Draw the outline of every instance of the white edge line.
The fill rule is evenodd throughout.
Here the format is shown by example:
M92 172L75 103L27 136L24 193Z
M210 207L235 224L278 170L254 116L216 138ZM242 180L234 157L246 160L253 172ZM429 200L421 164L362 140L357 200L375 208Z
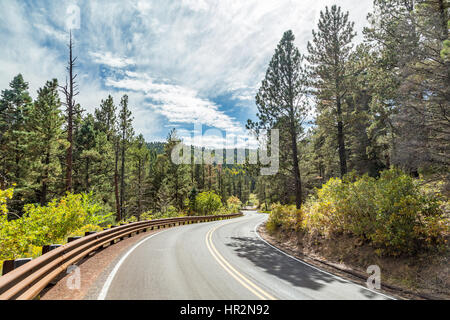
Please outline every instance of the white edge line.
M115 276L122 264L131 253L139 246L146 241L157 235L169 230L170 229L165 229L167 230L164 230L149 236L139 242L132 247L119 261L109 275L100 292L98 296L97 300L105 300L111 284Z
M396 298L389 296L379 292L375 291L356 283L340 277L338 276L318 268L289 254L276 247L269 243L264 239L260 236L257 230L258 229L260 225L264 223L264 221L256 225L254 229L255 234L257 235L259 239L274 249L287 256L293 259L318 271L331 276L342 281L353 284L359 287L369 291L376 294L381 295L392 300L397 300Z

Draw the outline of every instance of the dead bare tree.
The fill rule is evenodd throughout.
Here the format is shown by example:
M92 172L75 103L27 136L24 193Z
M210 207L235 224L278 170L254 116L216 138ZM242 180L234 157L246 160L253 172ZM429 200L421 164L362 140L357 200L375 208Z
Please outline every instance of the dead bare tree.
M68 46L69 48L69 59L68 64L66 68L69 75L69 82L66 77L66 82L65 86L60 86L61 90L66 98L66 102L62 104L66 105L67 131L67 140L69 144L66 153L66 191L71 193L72 189L72 182L73 160L73 120L74 116L75 102L74 97L79 94L78 87L75 80L78 74L74 74L75 64L77 57L73 58L73 47L72 34L70 30L70 37Z

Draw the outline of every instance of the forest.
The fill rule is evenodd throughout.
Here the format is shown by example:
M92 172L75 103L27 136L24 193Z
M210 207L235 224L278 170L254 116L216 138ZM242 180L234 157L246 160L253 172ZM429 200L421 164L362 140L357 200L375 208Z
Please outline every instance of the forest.
M364 42L356 44L354 24L339 6L324 7L305 52L300 52L295 43L295 35L289 30L282 35L255 98L258 112L256 121L248 120L247 129L258 138L263 129L280 129L280 170L275 176L259 176L259 164L173 164L170 155L179 138L175 129L171 131L166 142L149 142L135 132L127 94L115 102L112 96L99 97L100 103L93 113L88 113L75 101L78 94L75 46L71 39L69 46L66 83L53 79L42 85L35 100L31 98L26 80L19 73L0 94L0 261L35 254L41 245L64 241L69 236L120 222L184 215L200 215L236 212L244 205L257 206L263 211L271 212L267 228L297 228L321 233L346 232L369 241L384 254L397 255L414 253L423 248L448 248L450 175L449 171L450 111L450 77L449 2L444 0L374 0L374 11L367 16L368 25L363 32Z

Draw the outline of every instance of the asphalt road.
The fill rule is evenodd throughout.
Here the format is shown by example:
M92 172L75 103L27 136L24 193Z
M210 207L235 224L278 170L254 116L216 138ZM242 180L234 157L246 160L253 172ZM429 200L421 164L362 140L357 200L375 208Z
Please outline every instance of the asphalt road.
M98 299L138 300L149 299L229 300L282 299L389 299L384 295L371 291L366 288L319 270L285 255L261 240L255 232L256 226L267 219L267 215L248 211L245 216L236 219L189 225L168 229L143 240L130 249L118 263L106 281Z

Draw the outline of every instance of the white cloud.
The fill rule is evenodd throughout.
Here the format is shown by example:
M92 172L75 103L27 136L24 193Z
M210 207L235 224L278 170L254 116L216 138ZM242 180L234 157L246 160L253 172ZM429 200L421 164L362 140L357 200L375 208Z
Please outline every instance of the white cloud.
M212 102L215 98L224 95L236 100L234 107L246 109L248 114L255 114L254 97L264 75L269 61L284 31L292 29L296 37L296 43L302 52L306 54L306 42L311 39L311 30L316 27L320 9L335 4L336 0L245 0L201 0L157 1L131 0L46 2L0 1L0 12L7 12L0 21L0 39L2 46L0 53L0 89L6 88L14 75L21 72L30 84L32 94L48 80L55 77L64 82L67 49L64 44L65 34L66 9L69 4L77 3L81 10L81 30L75 30L76 53L79 57L80 93L78 97L84 108L91 110L113 89L113 94L135 91L129 98L135 100L134 108L136 132L145 133L147 139L155 138L167 124L191 123L197 121L226 130L245 133L242 123L247 119L236 118L234 112ZM338 4L345 10L350 10L350 19L356 22L356 27L359 32L365 24L366 16L372 7L372 0L339 0ZM120 71L125 74L124 78L115 78L109 74ZM95 63L102 66L95 69Z
M94 63L105 65L114 68L122 68L135 64L134 60L133 59L115 56L110 52L90 52L89 54L93 59Z
M206 99L199 97L196 91L182 86L164 83L158 83L153 79L147 75L128 72L126 77L118 80L111 78L106 79L105 85L124 90L139 91L144 92L147 98L149 98L155 103L148 103L156 112L166 117L172 123L188 123L190 124L199 123L230 132L237 132L242 130L242 127L231 117L222 112L216 104Z

